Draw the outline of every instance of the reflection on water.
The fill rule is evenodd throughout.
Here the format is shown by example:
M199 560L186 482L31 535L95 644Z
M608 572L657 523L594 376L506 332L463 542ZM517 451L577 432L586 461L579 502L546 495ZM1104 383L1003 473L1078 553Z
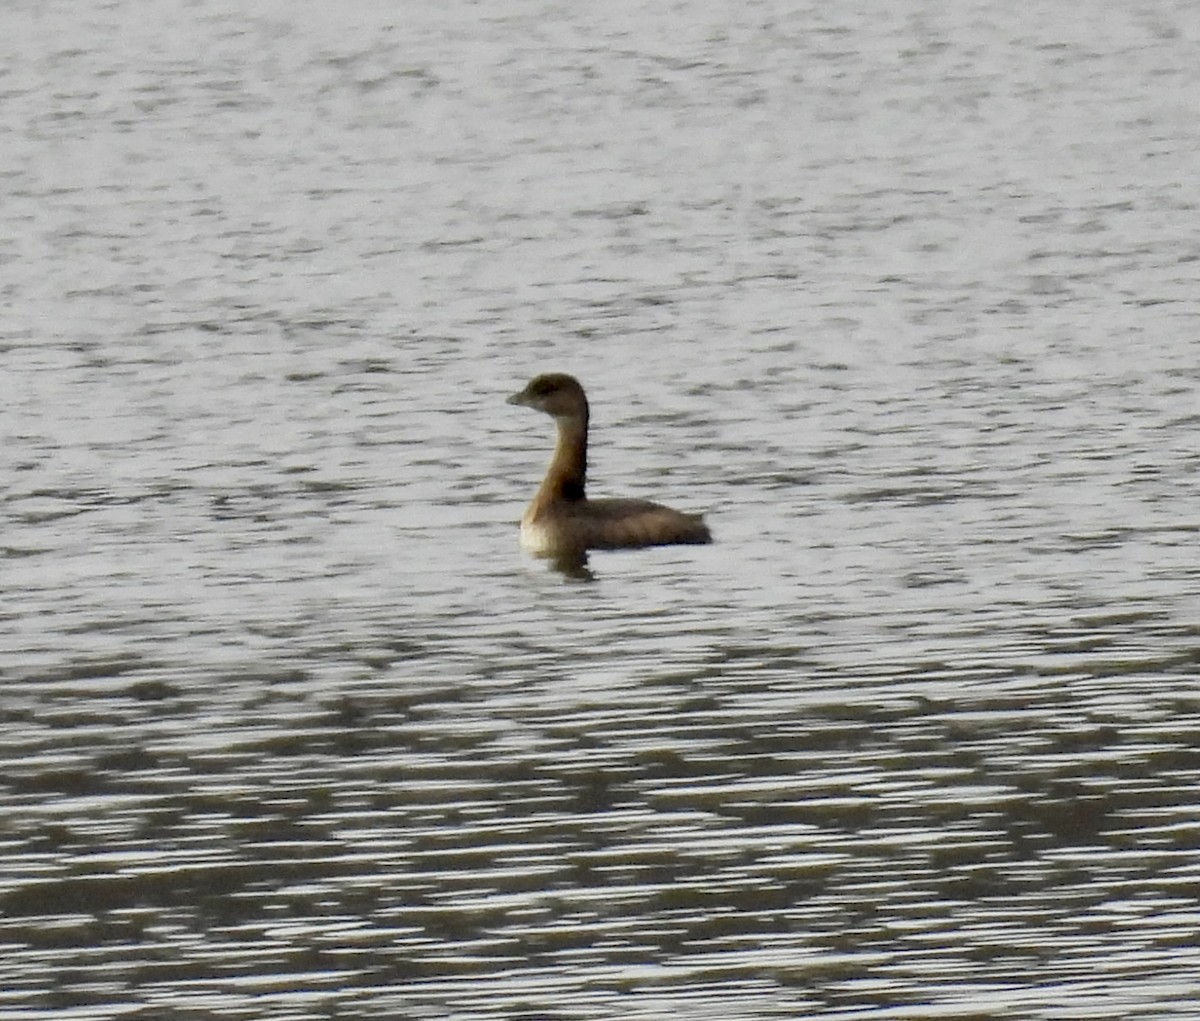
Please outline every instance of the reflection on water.
M580 694L569 676L498 663L490 676L456 684L420 683L424 663L331 693L296 676L261 677L240 692L72 677L38 679L39 698L9 716L5 763L7 848L0 931L10 950L0 968L11 1001L61 1007L192 1002L199 1011L349 1012L563 1016L616 1009L622 994L637 992L639 1017L676 1009L719 987L730 1017L878 1007L878 1016L904 1016L917 1001L951 1017L1010 1011L1161 1006L1164 992L1195 992L1198 726L1193 634L1139 620L1075 621L1076 633L1045 636L1056 665L919 664L852 677L771 647L737 649L678 670L642 668L637 686ZM1095 656L1094 647L1125 645L1138 633L1160 649L1159 662ZM38 960L56 965L54 988L44 988Z
M27 1018L1036 1018L1191 1017L1196 1003L1200 757L1194 291L1195 131L1174 98L1195 92L1189 7L1061 19L1049 8L836 5L790 12L520 7L464 14L444 5L343 12L327 28L316 9L151 3L5 12L7 231L1 244L6 400L0 403L0 1015ZM544 369L575 371L595 393L605 428L594 452L596 494L663 497L709 511L717 545L592 555L593 585L575 585L518 552L514 524L533 488L528 429L505 425L503 395Z

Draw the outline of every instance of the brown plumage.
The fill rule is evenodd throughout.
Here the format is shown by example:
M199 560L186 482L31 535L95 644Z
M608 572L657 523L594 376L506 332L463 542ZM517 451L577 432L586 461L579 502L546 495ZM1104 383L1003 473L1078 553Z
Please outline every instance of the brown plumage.
M561 559L584 558L587 550L636 548L670 544L699 544L712 542L711 534L700 515L686 514L650 501L630 499L587 499L585 490L586 482L589 406L583 388L574 377L560 373L537 375L523 390L509 398L509 403L535 408L555 418L558 440L546 476L521 520L521 546L536 554Z

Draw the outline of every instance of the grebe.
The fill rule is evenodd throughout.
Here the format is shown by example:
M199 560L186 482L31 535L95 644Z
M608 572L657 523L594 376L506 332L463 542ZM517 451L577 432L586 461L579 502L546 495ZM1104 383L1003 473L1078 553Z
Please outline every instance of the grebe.
M521 521L520 540L522 547L538 556L554 558L561 566L580 568L585 564L587 551L637 548L670 544L710 544L712 536L701 515L686 514L650 501L631 499L588 499L585 494L589 409L584 389L574 377L560 372L535 376L524 389L508 398L508 403L530 407L554 417L557 427L557 444L545 477Z

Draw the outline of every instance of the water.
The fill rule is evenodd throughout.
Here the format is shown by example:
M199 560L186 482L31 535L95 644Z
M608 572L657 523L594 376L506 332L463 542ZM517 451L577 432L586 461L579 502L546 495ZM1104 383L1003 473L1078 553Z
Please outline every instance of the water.
M1200 19L1189 4L880 5L428 5L13 3L0 16L3 159L0 648L0 1018L1068 1018L1192 1017L1200 982L1198 515L1195 56ZM518 553L514 526L549 453L548 423L503 399L542 369L575 371L593 396L595 493L648 496L709 514L716 546L593 556L594 582L571 582Z

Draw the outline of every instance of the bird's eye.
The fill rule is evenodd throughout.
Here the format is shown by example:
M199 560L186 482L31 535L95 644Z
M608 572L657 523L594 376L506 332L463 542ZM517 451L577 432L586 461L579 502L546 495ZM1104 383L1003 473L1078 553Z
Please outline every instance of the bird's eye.
M545 396L554 391L554 386L552 382L545 380L540 380L535 382L532 388L533 393L537 396Z

